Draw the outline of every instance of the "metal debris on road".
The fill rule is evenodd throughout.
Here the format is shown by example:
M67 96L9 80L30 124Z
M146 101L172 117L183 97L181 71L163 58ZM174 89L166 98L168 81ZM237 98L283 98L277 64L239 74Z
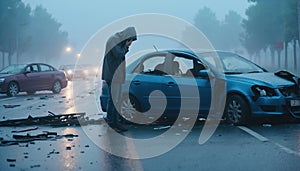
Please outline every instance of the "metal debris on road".
M272 125L270 124L264 124L261 126L266 127L272 127Z
M167 129L171 127L170 125L167 126L155 127L154 130L158 130Z
M54 98L54 96L50 96L46 95L39 98L42 100L45 100L50 98Z
M102 118L97 120L93 119L85 118L85 113L80 113L60 114L55 114L52 112L48 111L48 116L34 117L33 118L30 114L27 118L23 119L18 119L10 120L0 121L0 126L17 126L36 125L40 125L59 126L75 126L80 125L95 124L99 124L104 122Z
M37 130L39 128L37 127L30 127L32 128L28 128L19 130L13 130L12 133L17 133L26 132L34 130Z
M13 108L21 106L21 105L16 104L18 105L10 104L3 104L4 108Z
M15 134L11 137L14 139L8 140L1 139L0 144L0 146L18 145L20 144L18 143L26 143L34 141L50 140L54 140L62 138L71 138L78 137L78 135L71 134L59 135L58 136L57 132L53 132L43 131L43 133L35 135L25 134L27 135L21 135Z

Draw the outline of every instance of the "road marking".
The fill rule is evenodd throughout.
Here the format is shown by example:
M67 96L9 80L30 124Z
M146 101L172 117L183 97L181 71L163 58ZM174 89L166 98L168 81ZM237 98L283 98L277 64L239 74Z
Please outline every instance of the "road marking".
M242 129L244 131L253 136L259 140L263 142L265 142L270 141L265 137L248 128L243 126L238 126L238 128Z
M292 154L293 154L300 157L300 153L291 149L288 148L278 143L274 143L275 145L279 147L279 148L287 153Z
M244 131L253 136L259 140L263 142L267 142L268 141L272 143L278 147L282 150L289 154L294 154L292 155L300 156L300 153L284 146L278 143L270 141L269 139L263 136L248 128L243 126L238 126L238 128L242 129Z

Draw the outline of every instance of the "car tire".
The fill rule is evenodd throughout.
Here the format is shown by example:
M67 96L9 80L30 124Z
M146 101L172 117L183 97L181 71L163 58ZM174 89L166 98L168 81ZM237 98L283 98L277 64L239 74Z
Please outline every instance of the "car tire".
M122 98L121 105L121 118L120 116L121 122L126 123L133 123L132 121L136 118L139 110L139 105L137 101L134 97L123 96Z
M60 80L59 82L58 80L54 82L52 89L53 93L57 94L60 93L60 92L62 88L61 89L61 85Z
M19 86L17 82L10 82L8 85L7 91L7 95L10 97L16 96L19 92Z
M250 109L247 103L243 97L239 95L232 95L227 98L225 109L225 114L226 120L229 124L238 125L244 125L249 120L250 114Z

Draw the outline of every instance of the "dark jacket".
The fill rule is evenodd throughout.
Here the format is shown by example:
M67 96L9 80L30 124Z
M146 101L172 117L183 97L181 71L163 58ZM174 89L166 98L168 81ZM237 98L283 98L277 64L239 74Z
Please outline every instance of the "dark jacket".
M136 40L136 31L134 27L129 27L124 30L115 34L112 36L107 40L105 53L102 70L102 80L108 81L112 81L113 77L115 76L114 81L121 83L125 83L125 65L126 67L125 59L125 55L128 51L128 47L125 46L126 40L131 39Z

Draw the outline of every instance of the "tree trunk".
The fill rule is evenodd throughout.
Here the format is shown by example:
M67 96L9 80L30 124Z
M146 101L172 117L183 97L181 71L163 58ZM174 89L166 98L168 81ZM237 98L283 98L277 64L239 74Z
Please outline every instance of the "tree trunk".
M297 42L295 38L293 44L294 60L294 71L297 71L297 51L296 46Z
M2 50L2 62L1 69L4 68L4 52Z
M285 69L288 69L288 43L289 42L285 41L285 49L284 47L285 51Z
M298 16L298 31L299 35L298 33L298 39L299 41L298 42L300 46L300 0L298 0L297 4Z
M271 65L272 69L275 69L275 52L273 48L270 48L271 56Z
M281 64L281 50L277 50L278 62L278 68L280 68Z

